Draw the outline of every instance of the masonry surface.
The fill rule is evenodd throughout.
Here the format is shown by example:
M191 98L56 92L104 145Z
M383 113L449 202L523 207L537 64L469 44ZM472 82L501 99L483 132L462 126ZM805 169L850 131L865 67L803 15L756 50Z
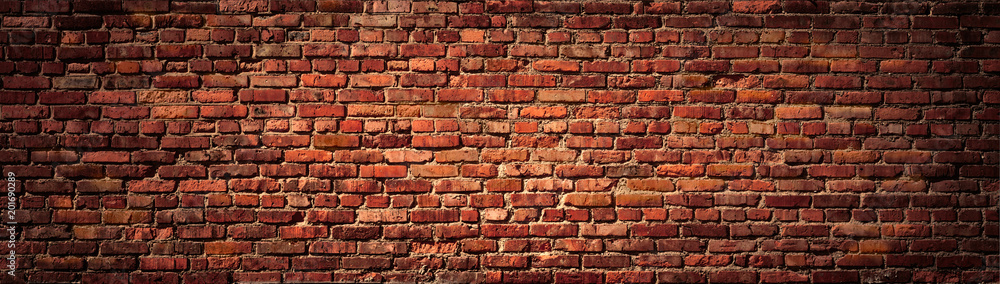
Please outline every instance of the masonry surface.
M1000 261L997 201L1000 140L1000 2L707 1L636 2L461 1L457 2L229 0L210 2L154 1L0 1L0 165L17 178L17 276L2 281L109 283L342 282L617 283L776 283L933 282L996 283Z

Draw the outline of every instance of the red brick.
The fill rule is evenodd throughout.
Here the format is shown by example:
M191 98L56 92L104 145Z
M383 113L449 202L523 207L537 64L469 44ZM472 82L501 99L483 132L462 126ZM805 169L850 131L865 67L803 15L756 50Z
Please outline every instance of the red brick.
M858 54L857 48L855 46L843 45L819 45L811 47L811 54L815 57L822 57L826 58L835 57L847 58L856 57Z
M612 200L611 195L607 194L574 194L576 193L566 195L563 202L567 205L581 207L600 207L607 206L612 204Z
M493 102L529 102L534 100L535 96L534 91L528 90L493 90L488 93L489 100Z
M754 58L758 57L759 51L757 47L714 47L712 51L715 58L723 58L727 59L736 58Z
M314 137L313 145L317 147L327 147L346 148L355 147L359 146L359 142L360 140L358 136L342 135L318 135Z
M628 256L605 256L589 255L585 255L582 259L582 263L584 267L591 268L615 268L628 267L631 263Z
M787 119L817 119L822 118L823 114L821 108L817 107L780 107L776 109L776 114L778 118Z
M143 180L139 181L128 181L127 186L128 190L132 192L149 192L158 193L173 192L175 188L175 181Z
M443 136L414 136L412 142L414 147L423 148L445 148L458 146L460 140L458 136L452 135L447 135Z
M580 63L573 61L568 61L546 60L537 60L532 65L533 69L543 72L575 72L580 71Z
M604 171L602 167L591 166L581 165L560 165L555 168L556 176L565 177L597 177L602 175Z
M407 176L407 166L401 166L389 165L385 166L379 165L363 165L359 167L359 177L391 178L399 178Z
M563 75L562 80L561 87L578 88L586 88L605 87L607 84L607 77L604 75L583 75L579 76L571 75Z
M814 283L850 283L859 281L859 273L855 271L813 271L812 276Z
M678 180L676 185L678 190L683 191L719 191L723 190L724 184L723 180Z
M437 92L438 97L438 101L450 102L473 101L483 101L483 93L481 90L471 89L442 89Z
M349 77L342 75L327 75L309 74L301 75L302 85L306 87L342 87L346 86Z
M554 87L556 84L556 77L551 75L525 75L515 74L509 76L507 85L514 87Z
M728 61L714 60L694 60L685 62L684 67L685 71L698 72L725 72L729 71L730 67L730 63Z
M772 13L780 13L782 10L781 3L778 1L737 1L733 3L732 8L734 12L743 13L757 13L761 14Z
M411 168L411 174L415 177L429 177L434 178L447 177L451 177L458 176L458 169L456 166L446 165L412 165Z
M389 75L366 74L362 75L350 75L348 79L349 85L352 87L389 87L394 86L396 80L395 76ZM325 85L328 83L316 83L319 84Z
M633 190L642 191L673 191L674 189L673 183L668 180L664 179L631 179L627 181L627 187Z

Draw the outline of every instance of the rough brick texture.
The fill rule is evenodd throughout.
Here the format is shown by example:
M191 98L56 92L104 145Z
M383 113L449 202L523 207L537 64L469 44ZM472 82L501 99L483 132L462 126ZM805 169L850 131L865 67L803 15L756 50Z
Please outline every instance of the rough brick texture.
M502 1L439 2L310 0L132 1L31 1L0 1L0 165L18 177L18 279L34 282L135 283L315 282L704 283L998 282L998 164L1000 160L1000 4L990 1Z

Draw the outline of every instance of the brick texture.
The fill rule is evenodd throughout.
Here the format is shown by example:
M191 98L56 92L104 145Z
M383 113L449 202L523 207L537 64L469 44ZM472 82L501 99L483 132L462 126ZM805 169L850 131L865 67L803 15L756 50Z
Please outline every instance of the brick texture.
M1000 279L998 200L1000 152L1000 4L990 1L432 1L268 0L174 1L0 1L0 165L18 177L17 276L2 281L107 283L346 282L538 283L888 283L929 282L994 283Z

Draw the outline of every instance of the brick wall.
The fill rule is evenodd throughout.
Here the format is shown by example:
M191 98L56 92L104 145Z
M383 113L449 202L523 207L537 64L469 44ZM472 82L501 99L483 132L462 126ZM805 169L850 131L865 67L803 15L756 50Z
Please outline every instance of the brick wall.
M993 282L998 280L998 184L1000 97L1000 4L973 2L716 1L638 2L461 1L457 2L228 0L212 2L152 1L1 1L0 163L17 179L17 278L32 282L135 283L220 283L232 281L349 281L567 283Z

